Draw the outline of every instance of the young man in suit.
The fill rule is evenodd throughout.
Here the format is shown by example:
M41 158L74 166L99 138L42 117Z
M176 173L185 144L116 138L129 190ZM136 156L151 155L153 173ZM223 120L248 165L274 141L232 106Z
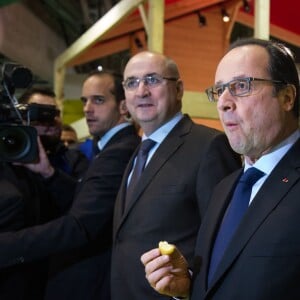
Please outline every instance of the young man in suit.
M250 299L265 300L300 299L299 279L300 275L300 229L299 225L300 161L299 157L300 147L298 120L299 112L299 80L295 63L290 50L280 43L250 38L239 40L233 44L218 65L215 78L215 85L207 90L210 101L216 101L221 121L233 149L244 156L245 165L243 169L234 173L223 180L215 189L198 237L195 253L195 264L192 268L192 286L186 263L183 259L177 263L168 256L161 256L158 249L147 252L141 258L146 267L146 275L151 285L159 292L173 296L190 296L191 300L202 299ZM239 178L243 172L253 167L262 172L262 177L252 186L251 195L247 200L244 215L237 223L238 213L233 216L237 224L235 230L228 226L232 233L226 246L218 248L220 239L218 234L223 228L228 219L228 213L236 199L231 196ZM220 252L219 263L215 265L216 249ZM174 267L178 268L178 276L172 271ZM227 236L227 232L223 232L223 240ZM243 201L241 196L237 201Z
M161 240L167 240L178 244L190 261L193 256L197 232L205 212L212 189L223 177L240 167L240 157L233 153L224 134L211 128L194 124L188 116L181 113L183 90L183 84L176 63L170 59L161 54L149 52L141 52L132 57L125 67L123 84L125 89L126 104L133 119L140 125L143 132L143 140L152 139L155 143L149 154L145 169L134 188L130 188L130 196L128 186L134 178L133 164L139 165L135 160L136 154L132 158L125 172L119 193L116 202L114 216L114 238L112 262L112 279L111 288L113 300L126 299L138 300L143 299L167 299L151 289L146 281L140 257L147 249L152 248Z
M82 92L82 101L91 134L99 136L98 146L100 151L94 159L76 190L74 199L68 213L50 222L20 231L0 234L0 268L39 259L52 254L58 254L53 258L50 268L50 276L46 292L45 299L79 299L110 299L110 264L112 237L112 220L114 203L124 170L140 139L133 124L127 121L128 112L125 104L122 77L110 72L103 71L91 74L84 82ZM40 172L45 178L47 184L60 192L59 204L72 196L64 192L68 183L61 173L55 171L47 159L45 152L40 146L40 166L35 165L35 172L40 167Z

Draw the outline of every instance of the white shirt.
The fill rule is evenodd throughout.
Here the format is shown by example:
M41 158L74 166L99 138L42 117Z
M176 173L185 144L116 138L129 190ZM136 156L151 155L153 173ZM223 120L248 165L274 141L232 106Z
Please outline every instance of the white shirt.
M250 167L254 167L260 170L266 174L253 185L249 205L261 187L272 171L283 157L293 145L300 137L300 131L296 130L293 134L276 146L271 152L264 155L260 158L251 166L245 160L245 164L244 171L245 171Z
M131 125L131 123L129 122L126 122L119 124L115 126L106 132L97 143L99 150L102 150L112 137L118 132L122 129L126 127Z
M142 140L142 141L149 138L156 142L155 146L149 151L148 156L146 163L146 165L147 165L153 156L155 152L160 145L171 131L183 117L183 114L179 111L173 118L155 131L149 136L144 135L143 133Z
M176 125L183 117L183 114L179 111L172 119L159 128L154 132L151 135L147 136L143 133L142 140L143 141L146 139L151 139L157 143L151 148L151 149L148 154L147 160L145 166L147 166L147 165L153 156L155 152L160 145L167 136ZM133 165L132 169L128 177L127 184L129 184L132 174L136 161L136 157Z

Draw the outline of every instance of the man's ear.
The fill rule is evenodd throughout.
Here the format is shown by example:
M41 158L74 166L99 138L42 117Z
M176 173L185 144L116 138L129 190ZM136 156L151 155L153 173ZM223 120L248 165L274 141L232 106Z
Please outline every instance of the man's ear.
M296 89L294 85L290 84L289 83L286 87L279 92L279 95L282 99L282 104L285 111L290 111L293 109L296 99Z
M123 101L122 99L119 105L119 110L121 115L126 115L128 114L128 110L127 108L125 98Z
M177 79L179 80L176 83L177 94L177 98L180 102L182 99L184 91L184 87L183 82L181 79Z

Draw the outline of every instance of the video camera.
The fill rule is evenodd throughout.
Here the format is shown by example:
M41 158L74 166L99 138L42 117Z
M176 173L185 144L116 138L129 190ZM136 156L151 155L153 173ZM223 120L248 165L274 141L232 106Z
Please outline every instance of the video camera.
M0 161L13 162L21 162L26 163L35 161L38 156L37 133L36 129L28 124L33 121L52 121L57 115L57 109L51 105L44 105L32 103L30 104L19 104L14 95L15 89L24 89L29 87L32 82L32 74L30 70L20 65L13 63L7 63L2 66L1 70L0 99Z

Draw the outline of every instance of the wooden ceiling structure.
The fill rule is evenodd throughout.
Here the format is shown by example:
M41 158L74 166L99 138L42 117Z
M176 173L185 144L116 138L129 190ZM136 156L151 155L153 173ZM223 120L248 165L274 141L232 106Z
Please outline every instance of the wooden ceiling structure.
M85 63L101 57L127 49L131 49L132 53L136 50L134 40L142 34L147 36L147 48L154 51L163 52L164 32L164 25L165 23L189 14L204 10L217 5L225 5L229 6L242 4L240 0L147 0L121 0L85 33L58 57L55 62L55 89L59 99L63 99L63 85L66 68Z
M255 29L255 37L269 38L269 34L287 42L300 47L300 27L297 14L300 10L298 0L285 0L284 10L278 3L282 1L268 0L247 0L252 9L246 13L243 7L245 1L239 0L121 0L55 60L54 80L55 90L59 101L63 102L63 87L67 68L82 64L115 53L129 49L132 54L141 50L136 44L137 38L146 44L147 49L165 53L166 48L164 32L169 24L192 14L195 15L199 12L215 16L224 8L230 12L231 21L225 26L215 22L212 26L222 26L221 31L223 36L222 47L219 54L226 50L235 21ZM216 45L209 45L210 51L214 51L215 47L220 47L220 43ZM194 47L194 44L183 44L186 49ZM215 34L216 30L209 31L209 35ZM176 34L172 34L175 39Z

